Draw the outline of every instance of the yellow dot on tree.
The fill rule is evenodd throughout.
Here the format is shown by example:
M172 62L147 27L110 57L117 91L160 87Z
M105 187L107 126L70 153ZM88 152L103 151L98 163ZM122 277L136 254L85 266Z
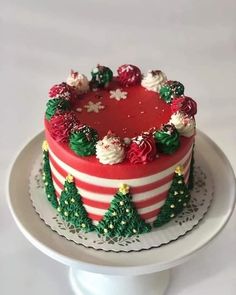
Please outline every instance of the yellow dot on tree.
M122 184L119 188L119 192L120 192L125 195L126 194L129 192L129 186L126 184Z
M80 215L76 212L75 211L75 216L78 217Z
M178 195L178 192L176 191L174 191L174 195Z
M176 215L173 213L169 216L172 218Z
M121 221L122 226L123 225L127 223L125 221Z
M61 208L59 206L57 209L58 212L61 212Z
M66 200L63 202L67 205L68 205L68 201Z
M68 212L66 210L64 213L65 216L68 216Z
M170 208L175 208L175 206L176 205L172 204L171 203Z
M178 199L178 202L182 202L182 199Z
M182 184L183 183L181 179L180 181L179 179L178 184Z
M187 204L185 203L183 205L185 208Z
M104 228L104 233L107 233L108 231L108 229Z
M128 209L126 209L126 212L129 213L131 211Z
M124 205L124 202L122 201L121 200L119 204L122 206Z
M114 227L113 224L110 224L109 227L111 229L115 228Z
M180 194L184 194L184 191L180 191Z
M45 139L42 144L42 150L46 152L47 152L49 148L48 143Z
M75 202L75 199L73 198L72 197L70 201L73 203Z
M70 174L68 174L66 178L66 181L70 183L72 183L74 181L74 177Z
M83 222L81 225L84 229L86 226Z
M184 166L180 165L176 167L175 172L177 174L180 176L183 175L184 171L183 167Z
M112 216L116 216L118 214L116 212L112 212Z
M135 229L133 229L133 233L136 233L138 231Z

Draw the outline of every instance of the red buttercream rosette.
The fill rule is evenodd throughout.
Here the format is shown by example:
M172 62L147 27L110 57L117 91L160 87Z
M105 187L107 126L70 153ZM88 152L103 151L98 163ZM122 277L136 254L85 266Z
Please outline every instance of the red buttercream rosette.
M58 142L68 142L69 137L71 132L74 130L78 129L81 123L77 120L74 112L66 112L64 113L57 113L51 118L50 123L50 128L49 128L51 136Z
M63 82L59 84L55 84L54 87L53 85L49 91L49 97L52 98L64 98L64 99L72 101L76 99L77 98L77 94L75 88L71 86L64 82Z
M142 76L140 69L136 66L128 64L125 64L121 66L117 69L118 77L118 79L122 86L128 87L131 86L139 84L141 82Z
M157 153L155 141L152 135L153 134L147 134L145 133L133 139L129 147L129 149L127 153L127 157L129 161L133 164L138 164L143 163L141 164L146 164L152 161L156 158Z
M171 108L172 113L181 112L189 116L189 117L194 116L197 112L197 104L192 98L185 96L180 97L176 98L172 101Z

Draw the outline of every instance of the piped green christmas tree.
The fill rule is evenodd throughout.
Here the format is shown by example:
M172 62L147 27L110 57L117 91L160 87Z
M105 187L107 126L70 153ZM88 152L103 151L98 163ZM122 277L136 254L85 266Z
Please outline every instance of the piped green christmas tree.
M189 201L191 196L188 188L184 181L183 168L182 166L178 166L175 170L173 181L169 190L167 198L159 214L158 215L156 220L153 225L156 227L159 227L168 222L173 218L183 211L183 210L187 205Z
M194 187L194 162L195 164L194 157L194 148L193 148L191 160L190 165L190 172L189 176L188 185L189 190L192 190Z
M146 233L151 231L151 226L144 221L139 215L136 209L133 204L131 195L129 192L129 186L125 184L122 184L117 193L114 197L107 212L105 214L103 218L99 223L96 228L98 233L104 235L111 237L119 236L125 237L129 237L135 235Z
M56 194L52 178L50 165L49 160L48 144L46 140L45 140L42 145L43 155L43 179L45 187L45 192L47 196L48 200L52 205L55 209L56 208L58 207L58 203Z
M88 217L87 212L82 202L81 197L75 185L73 176L69 175L66 178L64 185L64 188L61 194L59 207L57 209L60 214L64 220L65 220L76 227L84 231L85 232L89 232L94 230L94 227L90 218Z

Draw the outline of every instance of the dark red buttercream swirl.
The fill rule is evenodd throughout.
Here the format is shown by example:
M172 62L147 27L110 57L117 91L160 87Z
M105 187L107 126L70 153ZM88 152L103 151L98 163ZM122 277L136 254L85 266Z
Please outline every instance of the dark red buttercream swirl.
M142 134L142 135L135 138L130 145L127 153L127 157L129 161L133 164L140 164L138 163L146 164L152 161L156 158L157 153L155 141L152 135L150 134Z
M181 97L179 97L174 99L172 102L171 107L172 113L175 113L179 111L184 113L190 117L195 115L197 112L197 104L192 98L185 96Z
M62 84L57 84L51 87L51 88L49 91L49 97L52 98L59 98L57 97L63 98L67 100L71 100L71 101L76 99L77 98L77 94L75 88L71 86L64 82L60 83Z
M139 68L133 65L127 64L125 64L121 66L117 69L118 77L118 79L121 84L121 85L126 87L136 85L140 83L141 81L142 76L141 72Z
M49 128L51 136L58 142L67 142L69 138L70 134L73 130L78 129L78 127L80 123L76 118L74 112L66 112L64 113L57 113L51 118L50 123L50 128Z

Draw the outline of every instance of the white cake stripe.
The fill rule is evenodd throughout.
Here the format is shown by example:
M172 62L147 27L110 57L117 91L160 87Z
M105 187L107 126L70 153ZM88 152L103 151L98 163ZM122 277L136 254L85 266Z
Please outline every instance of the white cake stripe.
M133 199L135 202L148 200L148 199L158 195L168 190L172 182L172 180L165 184L154 189L145 192L134 194L132 195ZM79 192L84 198L96 201L98 201L106 203L110 203L114 196L115 195L109 194L102 194L91 192L87 190L82 189L78 187ZM65 179L55 168L52 164L51 162L50 164L52 173L62 185L64 185ZM185 176L188 171L189 167L191 160L192 159L190 159L184 170L184 174ZM131 186L129 180L125 180L125 183ZM54 184L56 185L55 181ZM119 185L117 188L118 189Z
M104 182L106 185L106 187L113 187L111 188L118 187L122 183L126 183L128 182L130 186L135 187L142 186L153 183L154 182L162 179L174 172L175 168L179 165L183 165L190 155L192 151L192 146L191 146L187 154L179 161L169 168L161 172L145 177L136 178L130 179L110 179L93 176L90 175L79 171L61 161L52 151L53 150L49 149L50 156L52 157L59 167L60 166L65 172L66 170L68 174L70 174L84 182L91 184L100 186L104 186Z

